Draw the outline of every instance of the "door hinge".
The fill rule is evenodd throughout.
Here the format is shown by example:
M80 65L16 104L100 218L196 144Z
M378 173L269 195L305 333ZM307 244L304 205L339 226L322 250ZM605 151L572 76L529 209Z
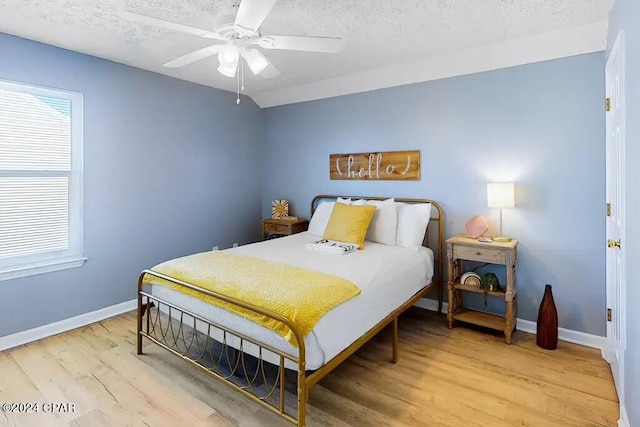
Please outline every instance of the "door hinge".
M606 112L609 112L611 109L611 98L606 98L605 103L605 108Z
M610 322L612 321L612 311L611 309L607 309L607 321Z
M611 205L610 203L606 203L606 216L611 216Z

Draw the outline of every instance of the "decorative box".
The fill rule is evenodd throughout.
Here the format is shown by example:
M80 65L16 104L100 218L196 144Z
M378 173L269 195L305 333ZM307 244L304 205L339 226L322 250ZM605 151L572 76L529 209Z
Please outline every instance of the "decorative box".
M289 216L289 204L288 200L284 200L272 200L272 218L277 219Z

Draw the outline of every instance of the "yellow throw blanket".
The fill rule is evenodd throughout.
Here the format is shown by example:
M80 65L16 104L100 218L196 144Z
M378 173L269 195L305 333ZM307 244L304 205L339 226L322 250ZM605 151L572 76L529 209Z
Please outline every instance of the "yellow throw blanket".
M305 337L327 312L357 295L362 291L351 282L340 277L284 264L222 251L213 251L188 256L167 261L152 268L154 271L216 293L236 299L286 317L291 320ZM144 278L144 283L159 284L189 295L242 316L278 333L297 348L296 336L281 322L212 297L147 274Z

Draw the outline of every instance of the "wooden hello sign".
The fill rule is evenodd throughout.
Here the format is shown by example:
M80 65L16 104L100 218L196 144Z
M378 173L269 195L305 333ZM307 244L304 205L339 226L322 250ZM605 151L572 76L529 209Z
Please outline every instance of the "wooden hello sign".
M330 154L330 180L420 180L420 150L413 151L382 152L374 153L340 154Z

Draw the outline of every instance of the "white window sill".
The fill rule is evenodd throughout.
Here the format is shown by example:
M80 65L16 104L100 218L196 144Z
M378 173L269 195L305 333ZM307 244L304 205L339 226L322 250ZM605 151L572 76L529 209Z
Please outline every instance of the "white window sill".
M69 257L29 263L29 264L11 267L8 267L0 269L0 281L4 281L26 277L74 268L81 267L88 258L81 256L72 256L74 257Z

